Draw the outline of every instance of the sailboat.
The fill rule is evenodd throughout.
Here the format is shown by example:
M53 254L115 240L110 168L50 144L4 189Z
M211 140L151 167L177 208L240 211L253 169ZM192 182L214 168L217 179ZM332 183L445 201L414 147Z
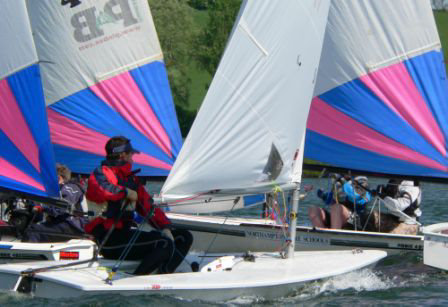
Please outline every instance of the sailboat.
M440 42L432 11L430 1L393 1L381 0L367 1L333 0L331 4L314 96L307 124L305 157L339 167L336 171L357 171L361 174L389 174L393 176L410 176L426 180L444 180L447 176L446 141L448 88ZM269 220L209 217L194 217L180 215L171 217L177 227L192 229L197 239L195 248L218 252L229 248L255 250L259 246L277 248L284 244L285 238L281 231L281 225L275 225ZM388 253L407 252L423 253L423 236L341 230L321 229L303 226L297 228L297 247L304 250L350 249L359 247L385 249Z
M68 205L59 199L59 188L56 174L55 161L51 145L41 81L40 67L28 17L25 1L7 1L1 0L0 19L1 41L6 42L2 46L0 54L0 137L2 145L0 151L0 193L2 198L14 197L25 198L55 206L64 206ZM7 236L11 232L15 234L16 225L2 222L0 226L1 239L0 244L0 263L16 261L88 259L92 257L95 244L89 240L71 240L67 242L50 244L24 243L18 241L16 236ZM2 214L5 209L2 204Z
M448 251L447 249L448 243L448 222L429 225L424 227L422 231L424 235L424 243L423 260L424 264L432 267L448 271L448 260L446 256Z
M448 173L447 146L448 83L441 46L431 7L430 1L374 1L370 4L354 1L349 5L336 0L341 14L348 9L354 12L383 9L382 18L374 17L358 19L353 17L335 20L351 31L335 32L332 39L325 42L314 100L308 121L306 157L357 172L366 172L394 177L407 177L413 180L447 182ZM446 223L424 227L419 249L423 251L424 263L448 270L445 245L448 240ZM408 246L403 240L410 242L407 235L396 235ZM368 238L370 234L361 234L358 239ZM338 41L348 46L344 50ZM381 24L384 30L376 26Z
M54 3L43 1L29 1L28 7L39 59L41 59L42 80L47 108L51 139L57 161L66 165L75 173L88 174L105 159L104 145L111 136L122 135L132 140L135 148L141 152L135 156L135 169L140 169L138 176L153 177L167 176L182 146L182 139L160 44L148 4L141 1L119 1L101 0L99 1L65 1L61 3ZM257 203L262 200L240 197L235 207L242 207ZM221 205L226 203L226 198L220 200Z
M244 1L226 49L209 91L184 145L162 190L164 200L197 195L236 193L249 194L273 190L273 180L278 188L294 190L296 205L291 215L297 210L301 164L297 164L293 170L294 154L297 148L303 153L303 140L306 119L312 96L330 1L297 1L289 0L280 2L266 1ZM227 300L243 295L253 295L271 298L285 295L304 283L344 273L372 265L387 255L382 251L308 252L294 252L294 241L286 251L287 259L283 257L284 253L263 253L220 256L216 258L206 258L198 264L199 272L189 272L160 275L133 276L122 270L112 277L108 272L112 261L98 260L68 268L46 268L46 263L35 263L0 265L0 287L8 289L26 289L38 297L77 297L88 294L157 295L173 295L191 299L212 300ZM295 219L291 219L291 236L294 237Z
M136 158L136 167L140 169L143 176L164 176L169 172L181 146L181 137L162 54L152 18L147 4L142 1L96 1L92 2L67 1L63 3L52 3L48 1L18 1L17 6L1 1L4 15L2 27L13 33L15 28L19 34L5 37L5 41L13 42L3 58L4 64L3 80L2 97L3 104L2 132L6 144L3 148L0 188L3 196L19 197L66 207L66 203L59 200L59 191L55 169L55 159L77 173L88 173L104 158L104 143L110 136L122 134L132 139L141 152ZM45 244L23 243L17 241L16 227L6 224L0 228L2 238L0 262L31 260L88 259L92 257L95 246L90 240L76 240ZM17 77L8 75L32 63L39 77L16 81ZM16 50L26 49L21 45L32 46L17 65L10 60L18 58ZM244 206L259 201L241 197L236 206ZM13 28L9 27L11 18L18 20ZM22 32L27 33L27 39L20 40ZM37 99L40 104L30 104ZM35 99L28 102L30 95Z

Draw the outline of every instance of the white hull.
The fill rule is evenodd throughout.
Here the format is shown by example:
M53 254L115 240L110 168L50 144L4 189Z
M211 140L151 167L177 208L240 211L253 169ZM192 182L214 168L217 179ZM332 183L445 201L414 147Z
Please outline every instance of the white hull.
M206 267L199 272L179 273L160 275L135 276L122 272L116 274L111 284L105 283L108 273L105 267L111 267L112 261L96 262L89 266L83 265L35 274L34 278L27 280L31 282L26 288L35 296L48 298L77 297L84 295L118 294L125 295L167 295L185 298L212 301L221 301L243 296L257 296L269 299L286 295L305 283L328 278L363 268L373 265L387 255L382 251L359 251L327 252L296 252L294 259L282 259L278 253L261 254L255 254L255 261L245 261L241 256L232 258L231 263L223 257L207 265L212 268L209 272ZM0 265L0 285L3 290L12 290L16 285L21 272L30 268L38 268L49 264L45 263L26 263L6 265Z
M46 260L51 261L57 261L61 260L61 252L64 253L62 257L73 257L74 260L84 260L91 259L96 245L93 241L87 240L73 239L66 242L58 243L27 243L15 241L0 241L0 264L4 263L38 261Z
M175 214L169 213L168 215L175 227L190 230L194 236L193 249L199 251L206 251L212 253L258 251L279 251L285 243L285 237L281 228L272 221L263 219L227 218L216 216L199 216ZM384 250L391 254L396 254L402 252L416 252L421 253L423 249L423 236L405 235L344 230L318 229L298 225L296 236L296 251L337 250L347 250L355 248Z
M424 237L424 264L437 268L445 270L448 270L448 223L440 223L424 227L423 231ZM444 231L447 233L442 233Z

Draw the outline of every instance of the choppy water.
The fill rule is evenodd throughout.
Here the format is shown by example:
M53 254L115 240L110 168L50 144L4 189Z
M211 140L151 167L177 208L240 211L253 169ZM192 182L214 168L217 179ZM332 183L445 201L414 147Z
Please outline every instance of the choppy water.
M230 301L211 304L199 301L190 301L174 298L145 296L125 297L114 295L107 297L91 297L75 299L57 300L48 300L32 298L22 295L14 295L7 293L0 293L0 306L94 306L210 306L283 306L308 305L312 306L325 305L333 306L390 305L448 305L448 272L442 272L423 265L421 256L408 254L399 256L390 257L378 264L374 269L358 271L321 282L310 284L286 297L268 301L260 298L250 297L243 297ZM422 219L424 224L448 221L448 186L437 184L423 183L423 207L424 215ZM303 184L312 184L315 188L300 205L300 224L309 224L306 216L307 208L312 204L320 203L314 192L319 187L326 188L326 180L305 179ZM259 214L259 209L254 208L237 214L255 216ZM376 185L385 181L375 179L370 185ZM152 189L158 189L156 184Z

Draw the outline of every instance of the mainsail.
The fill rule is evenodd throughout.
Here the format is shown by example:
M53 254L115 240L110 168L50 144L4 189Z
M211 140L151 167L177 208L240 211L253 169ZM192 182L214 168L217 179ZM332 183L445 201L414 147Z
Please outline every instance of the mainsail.
M448 131L448 85L441 46L429 0L374 0L366 1L332 0L315 92L307 126L305 157L346 168L393 174L448 177L447 143Z
M89 173L105 158L104 145L111 136L122 135L131 139L134 147L141 151L134 159L137 168L142 168L140 175L152 176L167 175L180 149L182 141L161 50L147 1L143 0L77 0L75 1L28 1L28 9L39 59L41 63L42 79L48 114L51 136L57 161L68 165L74 172Z
M2 44L0 52L0 187L7 190L17 191L45 197L58 197L59 191L56 173L54 156L51 144L41 80L39 65L28 16L25 0L0 0L0 40Z
M178 197L216 190L247 190L270 191L273 184L290 184L292 180L292 169L294 156L302 141L315 81L322 45L329 5L329 1L244 1L223 56L208 92L175 164L162 190L162 194L165 199Z

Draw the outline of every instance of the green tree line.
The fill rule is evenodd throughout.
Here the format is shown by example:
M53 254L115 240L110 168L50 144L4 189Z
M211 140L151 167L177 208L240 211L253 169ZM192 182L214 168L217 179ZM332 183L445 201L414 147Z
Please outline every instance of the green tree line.
M183 137L187 134L213 74L217 66L242 1L238 0L148 0L163 52L179 122ZM191 85L198 72L204 71L207 77L200 88L201 92L196 101L192 101Z

